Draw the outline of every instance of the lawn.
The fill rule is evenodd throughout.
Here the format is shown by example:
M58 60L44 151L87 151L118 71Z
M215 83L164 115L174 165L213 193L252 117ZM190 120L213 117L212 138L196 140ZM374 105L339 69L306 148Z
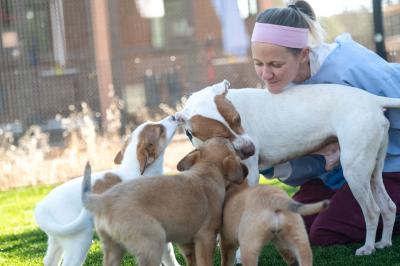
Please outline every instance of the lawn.
M19 265L43 265L42 260L46 250L46 235L37 228L33 216L33 211L35 204L49 192L54 187L50 186L37 186L39 187L14 189L8 191L0 192L0 265L8 266ZM363 257L358 257L354 256L354 252L361 244L356 244L343 246L321 247L313 247L315 265L330 265L334 266L343 265L355 265L359 266L368 265L400 265L400 236L395 236L393 243L393 247L382 251L378 251L371 256ZM285 265L273 247L266 246L260 259L260 265ZM101 265L101 261L102 255L99 241L96 237L91 248L86 261L85 265ZM124 265L133 265L134 261L132 257L127 255L124 259ZM215 265L220 265L219 254L216 252L215 261ZM282 186L289 193L293 193L294 190L288 187ZM177 251L178 261L183 264L183 259ZM277 186L282 184L273 183Z

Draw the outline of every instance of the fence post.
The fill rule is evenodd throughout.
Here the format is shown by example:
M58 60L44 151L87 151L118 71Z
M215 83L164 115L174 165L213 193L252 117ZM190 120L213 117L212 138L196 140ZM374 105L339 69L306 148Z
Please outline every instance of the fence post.
M385 60L387 60L387 56L385 46L384 28L383 21L382 5L381 0L373 0L373 9L374 31L374 40L376 48L376 53L380 56Z

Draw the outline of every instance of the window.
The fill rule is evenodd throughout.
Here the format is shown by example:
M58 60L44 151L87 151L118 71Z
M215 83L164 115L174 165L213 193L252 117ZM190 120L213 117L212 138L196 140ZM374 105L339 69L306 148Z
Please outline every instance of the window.
M22 0L18 1L10 0L0 0L0 22L1 44L2 52L6 57L10 64L14 60L22 58L31 65L47 64L52 66L55 64L64 66L66 62L65 39L64 19L63 8L63 0Z
M250 16L251 15L255 15L258 13L257 0L237 0L238 7L242 18L244 19Z
M192 30L187 16L188 12L188 1L184 0L165 0L164 2L165 12L164 16L156 18L152 18L152 24L151 22L152 32L152 39L153 47L159 48L166 47L176 47L186 43L190 40Z
M56 65L61 66L65 66L66 62L66 54L65 33L64 18L63 5L62 0L50 0L50 11L52 31L53 40L53 44L54 58Z
M390 16L385 17L385 31L387 37L391 36L400 35L400 12L399 14L395 14Z
M13 1L11 0L12 4L19 11L17 12L18 18L16 23L20 24L17 26L22 43L21 44L24 51L24 55L28 57L31 64L36 66L41 63L52 61L51 54L52 56L52 50L51 29L49 13L49 0L21 1Z

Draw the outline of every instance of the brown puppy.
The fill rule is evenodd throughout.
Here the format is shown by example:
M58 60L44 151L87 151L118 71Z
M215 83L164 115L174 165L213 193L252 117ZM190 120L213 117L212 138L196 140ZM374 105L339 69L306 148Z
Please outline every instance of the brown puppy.
M139 265L150 265L159 266L161 262L161 256L166 242L173 242L185 246L185 254L196 254L194 263L198 265L212 265L217 233L220 227L226 187L232 182L241 183L248 173L247 169L240 161L229 141L223 138L215 138L207 141L200 147L190 153L179 162L178 169L183 173L173 176L164 176L141 178L121 183L116 185L102 194L90 194L90 166L87 166L82 187L82 200L85 207L93 214L96 229L103 242L104 256L104 265L115 265L120 263L122 253L124 248L136 257Z
M260 185L252 187L248 186L247 182L244 182L240 185L231 185L227 192L223 213L223 224L221 230L221 244L222 266L234 265L235 261L235 253L239 245L243 265L252 265L256 266L258 262L258 257L263 247L270 241L274 244L281 255L289 265L312 265L312 253L307 234L301 215L308 215L316 213L328 207L330 201L323 201L311 204L303 204L293 200L281 189L276 187Z

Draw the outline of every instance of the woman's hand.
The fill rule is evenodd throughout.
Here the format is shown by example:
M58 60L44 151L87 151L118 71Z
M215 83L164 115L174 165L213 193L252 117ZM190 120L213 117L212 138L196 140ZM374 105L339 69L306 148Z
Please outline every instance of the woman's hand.
M315 152L313 153L315 154L323 155L326 161L325 169L328 171L332 170L333 168L339 164L340 154L340 148L338 142L334 142L336 143L332 143L319 150Z

